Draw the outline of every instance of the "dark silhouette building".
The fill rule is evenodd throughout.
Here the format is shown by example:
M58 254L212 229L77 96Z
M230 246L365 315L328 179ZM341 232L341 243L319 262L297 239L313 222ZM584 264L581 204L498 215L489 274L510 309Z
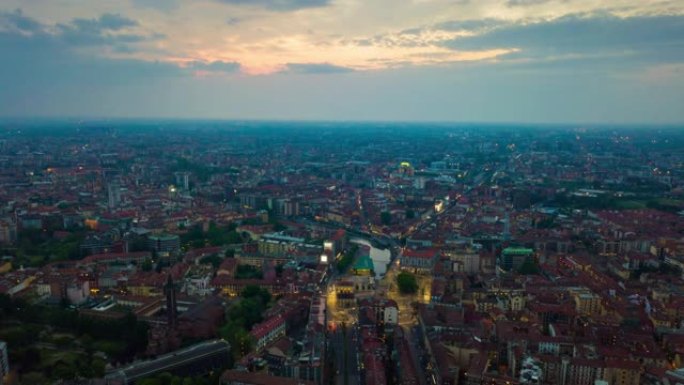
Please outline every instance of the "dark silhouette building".
M169 327L174 328L177 326L177 318L178 320L176 295L175 286L171 275L168 275L167 283L164 287L164 290L166 298L166 306L168 325Z

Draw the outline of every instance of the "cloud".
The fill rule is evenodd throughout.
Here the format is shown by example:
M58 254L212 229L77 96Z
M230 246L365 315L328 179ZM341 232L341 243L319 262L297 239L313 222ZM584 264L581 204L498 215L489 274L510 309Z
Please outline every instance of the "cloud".
M138 22L120 15L116 14L105 13L98 18L92 19L84 19L80 18L74 19L68 24L57 24L57 32L54 37L59 38L70 44L78 46L106 45L119 46L119 50L126 51L125 45L141 42L147 40L157 39L159 36L155 34L149 35L138 34L130 32L130 28L139 26Z
M91 50L82 50L83 45L94 48L111 48L118 52L130 52L133 48L133 44L143 40L157 38L155 34L148 36L120 32L128 28L138 26L137 22L119 15L105 14L95 19L77 19L68 24L60 24L56 26L44 25L33 19L23 15L21 11L0 13L0 50L3 54L0 75L0 82L3 86L0 93L31 89L42 84L48 87L65 84L81 85L86 84L116 84L130 82L144 82L171 75L182 76L188 72L173 64L131 59L116 59L99 56Z
M180 0L132 0L133 5L140 7L156 9L165 12L169 12L174 10L178 8L180 4Z
M28 35L6 32L0 32L0 52L4 52L0 74L0 82L4 85L10 83L18 85L43 83L47 85L73 82L78 83L86 81L96 83L125 81L130 78L137 80L170 74L181 74L182 70L175 65L162 63L130 59L117 59L102 57L90 53L80 52L69 42L64 40L61 35L40 34Z
M227 4L242 5L254 5L276 11L282 12L310 8L322 7L330 4L332 0L216 0L216 1Z
M684 59L684 16L645 16L622 18L602 14L600 15L573 15L547 21L527 24L513 24L489 30L477 35L461 37L442 43L447 47L458 50L505 48L519 48L516 58L544 58L552 56L575 55L603 55L612 56L618 54L650 60L675 60Z
M684 63L674 63L672 64L665 64L657 65L647 68L643 74L640 74L640 80L650 83L673 84L684 84Z
M431 27L438 30L453 31L476 31L496 27L500 27L511 23L500 19L488 18L482 19L475 19L452 21L442 22Z
M6 30L10 32L31 33L35 33L41 31L43 27L40 23L33 19L23 15L22 9L18 9L12 12L0 12L0 30Z
M553 0L507 0L506 5L510 7L521 6L529 6L543 4L549 2Z
M102 30L110 30L117 31L127 27L133 27L138 25L137 21L124 17L118 14L105 13L95 20L81 19L76 19L74 22L75 24L84 22Z
M196 61L191 63L186 67L193 70L204 72L215 73L233 73L239 71L241 67L240 63L236 62L215 61L206 63Z
M172 63L132 58L131 54L138 53L139 43L165 37L155 32L135 33L142 28L138 22L118 14L105 14L93 19L74 19L67 23L52 26L43 24L32 18L24 15L20 9L12 12L0 12L0 52L3 52L0 75L0 84L12 90L12 85L19 88L29 88L38 84L116 84L152 82L160 78L188 78L199 73L206 74L222 74L240 71L240 64L236 62L218 61L205 62L195 61L182 65ZM115 58L103 56L114 52L128 58Z
M305 74L335 74L352 72L355 71L351 68L340 66L335 65L327 63L288 63L285 70L281 71L282 73Z
M238 17L230 17L226 19L226 24L229 25L236 25L243 21L243 19Z

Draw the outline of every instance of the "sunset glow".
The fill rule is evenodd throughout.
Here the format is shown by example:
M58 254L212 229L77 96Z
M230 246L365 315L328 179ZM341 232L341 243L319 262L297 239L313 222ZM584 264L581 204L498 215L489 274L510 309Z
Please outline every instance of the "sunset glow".
M111 90L108 79L155 87L137 91L142 99L145 93L175 95L164 90L193 88L196 94L221 93L209 102L195 98L194 112L229 118L249 110L245 117L263 117L262 107L291 93L313 94L317 88L297 79L307 74L349 95L351 84L375 84L374 89L383 89L394 83L409 95L420 95L419 84L440 84L438 102L412 118L420 119L513 120L521 109L534 111L535 121L564 120L541 113L535 106L554 97L581 98L596 94L596 103L585 103L591 120L601 116L599 110L589 113L599 101L613 103L609 109L634 111L633 121L646 113L648 120L676 121L681 117L670 100L681 94L683 78L680 71L684 57L684 3L673 1L616 0L609 3L595 0L495 0L471 1L437 0L252 0L131 0L119 2L49 1L5 0L0 8L0 47L10 60L2 64L8 73L3 98L9 98L0 111L10 116L37 109L46 115L79 113L76 101L72 107L68 101L85 96L81 88L95 87L115 101L132 102L120 87ZM73 98L60 98L57 104L50 93L28 99L20 96L27 88L11 88L29 83L50 84L49 73L72 72L56 78L72 80ZM486 117L487 107L475 105L456 111L442 106L489 100L497 95L520 103L501 115ZM179 110L162 99L139 114L165 115ZM668 88L654 93L663 98L661 103L645 103L644 83ZM373 109L363 115L372 118L391 118L392 110ZM558 90L535 86L535 80L555 78ZM612 102L599 94L609 88L611 94L627 94L626 100ZM580 84L598 89L591 92L560 92ZM113 104L101 113L116 115L125 109ZM227 99L233 100L229 112L213 103ZM238 96L244 93L252 95L249 103L238 108L236 103L247 103ZM349 110L358 111L354 98L347 98ZM296 110L288 109L273 115L283 117ZM68 84L61 80L53 85L60 89ZM473 100L471 91L486 93ZM609 74L605 73L607 64L615 64ZM263 83L262 77L274 77L270 83ZM564 119L576 119L569 110ZM505 94L525 90L521 96ZM446 86L451 82L459 83L459 87Z

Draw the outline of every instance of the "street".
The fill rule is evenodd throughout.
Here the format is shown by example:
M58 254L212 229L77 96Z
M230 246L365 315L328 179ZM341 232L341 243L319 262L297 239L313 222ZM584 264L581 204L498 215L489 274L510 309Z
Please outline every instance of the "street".
M362 385L360 362L361 358L358 352L359 344L357 332L358 311L356 307L344 307L338 302L334 287L335 283L342 275L334 272L325 288L328 320L330 357L333 361L333 373L335 385ZM401 294L396 283L397 275L401 272L398 260L401 250L394 239L390 248L392 255L392 260L385 275L377 281L375 296L394 300L397 304L399 316L398 323L406 332L406 337L410 351L411 359L414 363L420 385L428 383L422 360L422 354L415 328L418 324L415 307L415 303L429 303L431 298L432 277L428 275L415 275L418 286L417 294L409 295ZM425 218L416 230L422 229L426 225L436 220L442 212ZM449 206L446 211L450 210L454 206Z
M330 355L333 360L334 373L336 385L361 385L360 379L359 360L357 350L358 342L357 344L358 336L355 326L346 325L337 327L331 334L330 349Z

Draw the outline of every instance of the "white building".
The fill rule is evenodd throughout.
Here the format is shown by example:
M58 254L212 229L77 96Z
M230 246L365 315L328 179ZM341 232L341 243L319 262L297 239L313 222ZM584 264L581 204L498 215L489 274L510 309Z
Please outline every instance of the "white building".
M90 286L88 281L84 281L82 282L73 282L67 286L66 291L66 296L70 304L76 305L80 305L87 301L89 297L90 291Z
M398 322L398 309L395 305L391 305L384 308L383 320L385 325L396 325Z
M268 346L272 342L284 336L286 332L286 320L280 315L276 315L276 316L264 321L257 325L255 325L250 334L255 340L255 349L258 353Z

